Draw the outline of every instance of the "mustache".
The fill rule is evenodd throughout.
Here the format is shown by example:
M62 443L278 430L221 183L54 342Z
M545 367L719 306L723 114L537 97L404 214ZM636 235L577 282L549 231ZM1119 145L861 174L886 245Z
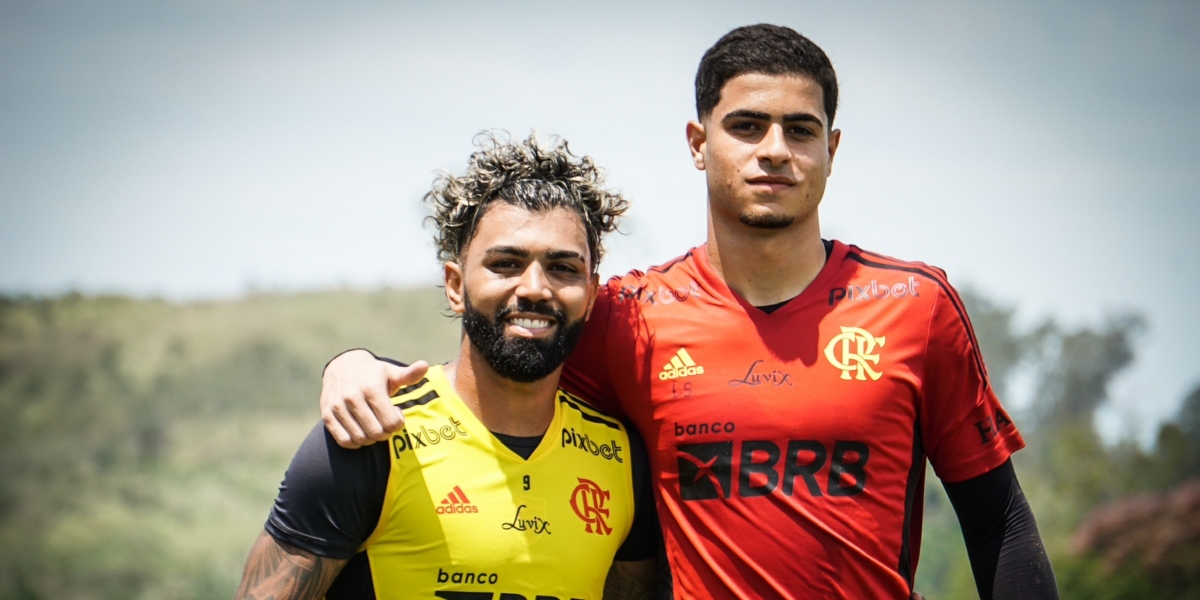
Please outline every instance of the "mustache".
M517 302L515 306L506 306L498 309L495 318L497 322L501 321L511 314L518 312L533 313L547 316L555 318L560 323L566 323L566 318L563 311L554 309L547 301L534 302L526 298L517 298Z

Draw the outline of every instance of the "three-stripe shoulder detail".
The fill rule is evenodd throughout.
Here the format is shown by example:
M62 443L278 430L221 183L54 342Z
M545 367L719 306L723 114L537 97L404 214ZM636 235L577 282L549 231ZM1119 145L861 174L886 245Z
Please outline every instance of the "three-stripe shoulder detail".
M649 268L647 272L665 274L675 266L685 261L693 255L694 249L684 254L673 259L665 263Z
M949 283L943 270L921 263L911 263L863 250L856 247L846 254L847 258L869 267L906 272L919 275L936 283L949 300L960 319L971 343L973 356L980 378L990 387L990 381L987 375L979 344L962 300Z
M430 385L428 378L423 378L415 384L401 388L398 392L392 399L393 403L403 411L412 407L426 404L440 397L436 390ZM426 393L416 395L424 389Z
M601 424L613 429L620 430L621 426L618 421L609 417L602 416L597 410L585 401L564 391L558 390L558 401L581 413L583 419L590 422Z

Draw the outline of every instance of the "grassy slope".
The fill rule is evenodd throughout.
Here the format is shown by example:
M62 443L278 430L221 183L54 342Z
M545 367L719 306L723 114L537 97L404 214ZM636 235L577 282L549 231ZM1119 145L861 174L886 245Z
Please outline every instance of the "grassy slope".
M442 361L452 356L457 346L457 322L441 316L441 292L433 288L419 292L324 293L255 296L244 300L183 305L116 298L0 301L0 466L0 598L204 598L232 596L246 552L259 530L292 452L318 418L316 406L321 365L339 350L362 345L396 357Z

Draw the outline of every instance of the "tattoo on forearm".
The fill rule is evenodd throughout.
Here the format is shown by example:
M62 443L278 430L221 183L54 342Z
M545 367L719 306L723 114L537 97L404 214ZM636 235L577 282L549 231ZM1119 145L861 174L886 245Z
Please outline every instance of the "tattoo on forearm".
M653 559L646 561L617 561L613 563L606 579L603 596L604 600L653 600L655 592L655 575L656 571Z
M240 586L235 596L236 600L316 600L321 599L348 560L326 558L280 543L264 531L256 542L247 561Z

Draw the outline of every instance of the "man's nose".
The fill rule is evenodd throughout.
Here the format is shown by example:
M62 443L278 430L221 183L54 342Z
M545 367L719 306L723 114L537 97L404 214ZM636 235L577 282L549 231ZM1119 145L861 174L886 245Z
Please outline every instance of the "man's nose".
M534 302L551 299L552 295L546 272L538 261L533 261L527 267L521 276L516 292L517 296L529 299Z
M773 166L779 166L787 162L790 156L790 153L782 124L772 123L768 128L758 146L758 155L760 159L770 162Z

